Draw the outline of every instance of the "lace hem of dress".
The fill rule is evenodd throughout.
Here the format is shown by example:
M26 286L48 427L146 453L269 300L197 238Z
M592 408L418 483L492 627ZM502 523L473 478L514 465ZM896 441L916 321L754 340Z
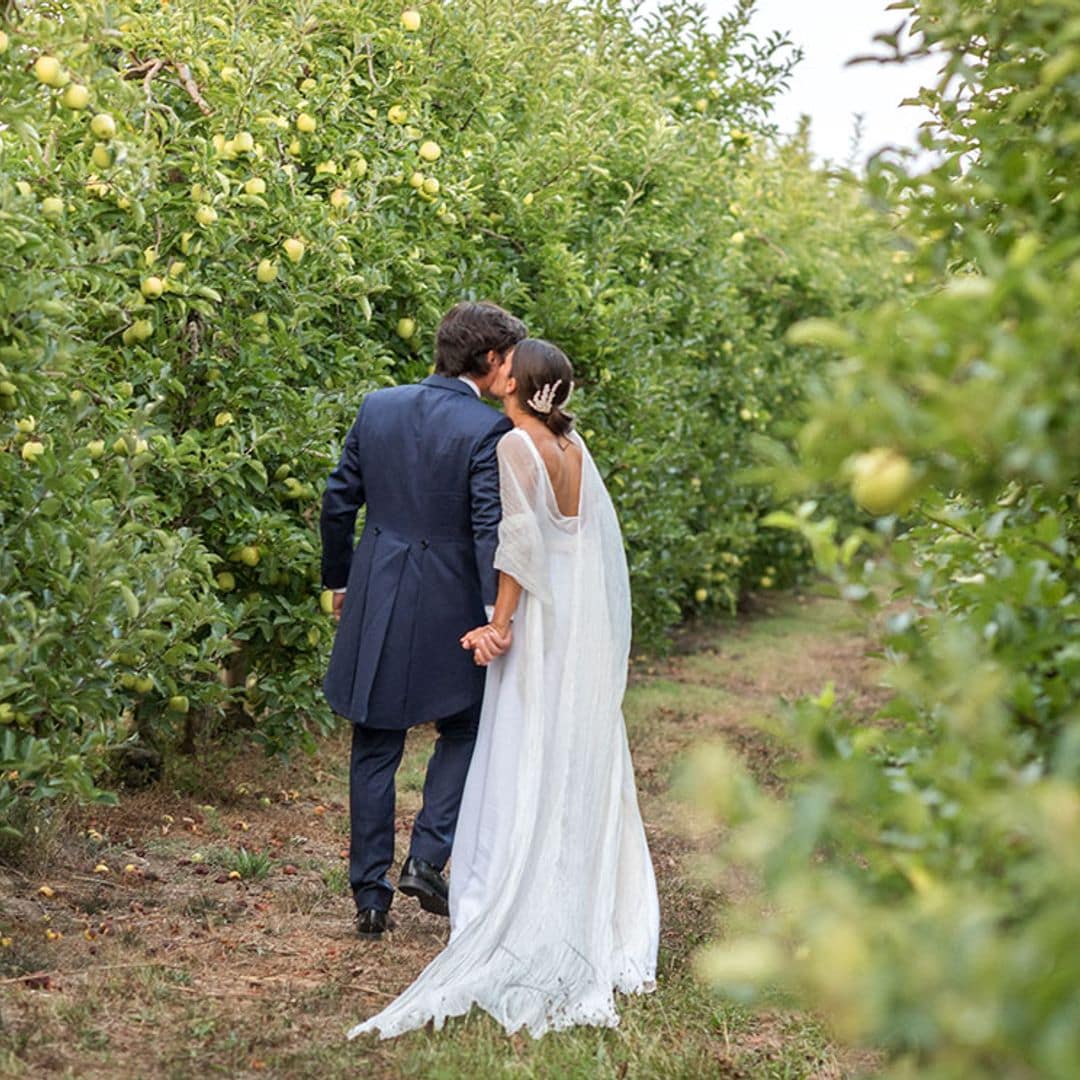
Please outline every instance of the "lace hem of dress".
M536 1040L549 1032L562 1030L575 1026L618 1027L619 1017L614 998L614 991L626 994L643 994L656 990L655 971L645 970L633 961L626 961L608 985L576 986L569 992L549 991L517 981L480 985L481 979L457 984L451 992L433 990L421 994L402 1008L396 1008L397 1001L382 1012L347 1031L348 1039L378 1031L381 1040L389 1039L433 1022L436 1030L441 1030L448 1019L467 1014L474 1004L485 1011L510 1034L525 1029Z

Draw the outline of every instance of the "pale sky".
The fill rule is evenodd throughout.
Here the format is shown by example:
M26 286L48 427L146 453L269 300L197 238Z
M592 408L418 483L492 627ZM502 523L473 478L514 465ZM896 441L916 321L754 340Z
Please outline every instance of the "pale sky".
M841 164L847 163L856 113L864 115L864 134L856 166L861 166L869 155L887 144L914 145L918 125L927 116L922 109L898 106L902 98L914 96L921 85L934 83L936 71L935 61L894 65L862 64L846 68L845 63L854 56L885 51L871 40L876 32L895 30L905 12L886 10L887 0L758 0L753 27L763 37L769 30L783 30L803 49L804 57L794 73L789 92L778 101L775 117L783 133L793 131L802 112L811 116L811 145L816 156ZM733 8L732 0L704 0L707 11L719 15Z

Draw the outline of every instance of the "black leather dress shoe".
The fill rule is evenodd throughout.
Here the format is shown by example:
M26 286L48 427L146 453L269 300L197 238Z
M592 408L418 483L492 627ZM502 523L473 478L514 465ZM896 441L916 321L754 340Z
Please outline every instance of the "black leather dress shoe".
M387 911L371 908L363 908L358 911L357 920L357 928L358 936L363 939L379 939L393 925Z
M425 861L410 856L403 865L398 884L398 890L408 896L417 898L423 910L446 917L449 915L448 896L448 885L437 868Z

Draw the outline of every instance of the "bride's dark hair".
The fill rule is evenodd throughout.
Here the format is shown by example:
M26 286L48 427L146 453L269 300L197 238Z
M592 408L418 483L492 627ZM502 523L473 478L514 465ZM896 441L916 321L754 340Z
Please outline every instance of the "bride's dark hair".
M512 357L512 375L516 382L515 398L523 408L544 422L556 437L564 436L572 429L574 417L561 408L568 402L573 382L573 370L568 358L558 347L543 339L525 338L514 345ZM546 386L551 397L551 412L544 412L530 403Z

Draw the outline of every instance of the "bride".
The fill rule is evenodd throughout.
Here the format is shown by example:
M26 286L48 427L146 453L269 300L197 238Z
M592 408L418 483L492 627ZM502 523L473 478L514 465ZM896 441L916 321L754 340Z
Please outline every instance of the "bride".
M515 426L498 445L503 514L496 562L501 581L492 621L461 639L480 664L490 663L478 737L463 797L451 858L449 943L407 990L380 1013L349 1031L349 1037L377 1030L384 1039L433 1022L436 1028L478 1004L511 1033L525 1027L533 1036L579 1024L613 1026L619 1023L613 993L650 991L654 986L659 917L656 885L638 806L622 711L631 629L629 582L615 510L590 454L564 410L572 388L572 369L566 356L549 342L526 338L512 350L501 376L505 413Z

